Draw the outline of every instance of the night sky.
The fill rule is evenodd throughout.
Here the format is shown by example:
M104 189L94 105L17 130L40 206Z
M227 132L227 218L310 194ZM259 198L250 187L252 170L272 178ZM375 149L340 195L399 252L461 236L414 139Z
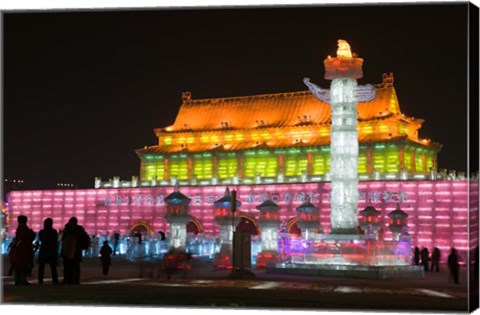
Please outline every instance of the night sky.
M365 6L302 6L229 9L163 10L159 9L21 12L4 14L3 42L4 82L3 117L3 169L5 178L25 180L25 188L36 189L54 188L56 183L72 183L81 188L93 188L95 175L105 180L117 176L126 181L139 173L140 161L133 150L158 142L152 129L172 125L180 106L182 92L191 90L193 98L212 98L307 90L302 81L303 77L310 77L315 84L327 88L331 82L324 79L323 61L327 55L336 55L337 39L347 39L355 53L364 59L364 77L359 84L380 83L382 73L394 72L396 90L402 112L408 116L426 119L419 136L443 144L443 148L438 157L439 168L467 170L467 4Z

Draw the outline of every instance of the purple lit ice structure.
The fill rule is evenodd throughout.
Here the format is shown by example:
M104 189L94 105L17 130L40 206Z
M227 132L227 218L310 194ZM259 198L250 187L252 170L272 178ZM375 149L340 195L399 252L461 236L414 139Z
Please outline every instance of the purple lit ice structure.
M406 266L410 265L411 251L411 246L408 241L402 242L378 240L360 239L356 240L348 239L343 240L337 239L325 239L311 240L287 238L283 241L279 242L279 250L284 253L282 263L321 265L331 265L386 266Z
M478 202L478 182L463 180L392 180L390 181L369 181L359 182L359 209L363 209L372 204L380 213L380 225L379 238L392 241L393 235L389 228L389 219L388 214L395 210L399 201L403 211L408 214L408 229L412 239L412 246L432 248L437 247L444 253L448 253L451 247L456 247L465 258L469 247L473 248L478 237L472 229L468 235L469 219L473 222L478 222L478 208L470 206ZM109 189L49 190L37 191L14 191L9 194L8 214L11 219L21 214L28 215L29 226L38 232L43 226L43 221L47 216L54 219L54 228L61 229L71 216L75 216L91 235L96 231L99 235L112 234L117 228L122 235L130 234L133 227L142 222L151 226L151 230L169 232L169 226L164 217L166 210L165 198L175 189L171 186L161 187ZM243 204L239 215L246 213L252 218L259 218L259 211L255 207L262 203L269 193L273 201L281 207L278 213L280 221L284 224L297 220L298 214L296 210L302 203L306 194L310 196L311 202L320 208L319 221L324 233L331 233L330 216L330 184L326 182L316 183L278 184L264 185L236 185L237 199ZM182 186L180 191L192 200L189 212L192 221L201 227L201 232L204 236L215 238L219 237L220 227L215 222L215 213L214 202L224 196L226 186ZM7 236L12 237L17 226L16 220L9 220ZM444 263L447 255L442 255Z

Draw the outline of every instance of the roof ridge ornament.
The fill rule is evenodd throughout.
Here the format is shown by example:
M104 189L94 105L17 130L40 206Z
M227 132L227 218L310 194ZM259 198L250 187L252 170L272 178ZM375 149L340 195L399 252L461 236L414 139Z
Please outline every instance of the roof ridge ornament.
M392 72L388 73L390 74L384 73L382 75L382 85L388 86L392 86L394 82L394 76Z
M187 102L191 100L192 93L188 91L184 92L182 92L182 100L183 102Z

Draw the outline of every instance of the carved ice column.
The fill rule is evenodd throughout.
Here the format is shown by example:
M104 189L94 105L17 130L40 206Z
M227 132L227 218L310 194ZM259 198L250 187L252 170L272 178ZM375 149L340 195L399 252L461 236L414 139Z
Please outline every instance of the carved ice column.
M236 210L242 204L237 200L234 201L231 195L228 187L227 186L224 197L214 202L215 223L220 226L219 240L221 244L220 246L220 250L214 257L213 263L216 268L232 268L232 253L233 235L234 227L240 223L240 218L232 213L232 206L233 202L236 202Z
M260 212L260 218L258 221L261 228L261 247L262 251L257 255L256 267L264 267L268 263L278 263L278 229L281 222L278 211L282 208L270 200L265 200L263 203L256 207Z
M408 227L407 222L408 214L402 210L398 204L396 209L388 214L389 220L389 229L392 233L392 239L395 241L410 240L408 232Z
M187 236L187 229L186 227L191 218L189 214L189 206L191 199L179 192L177 186L174 192L165 198L166 208L165 220L169 225L170 228L169 239L170 248L185 248L186 244Z
M305 83L316 97L323 102L330 103L332 112L331 119L331 142L330 146L331 162L330 172L331 184L331 218L332 234L357 234L358 220L357 216L358 212L358 146L357 123L357 101L369 101L375 97L375 89L370 85L357 87L357 79L363 77L362 70L363 59L352 56L349 44L339 39L338 44L337 57L333 58L329 57L324 60L325 72L325 78L332 81L330 90L322 89L310 82L308 78L303 79Z
M378 240L378 232L381 228L380 216L381 212L375 209L373 206L369 205L364 210L360 211L361 220L360 225L361 229L363 230L365 234L367 239L371 239Z
M310 199L308 195L307 195L304 202L300 206L296 208L297 212L297 226L301 229L301 233L302 239L308 239L310 240L315 238L317 233L322 233L322 229L320 225L319 212L319 208L310 203Z

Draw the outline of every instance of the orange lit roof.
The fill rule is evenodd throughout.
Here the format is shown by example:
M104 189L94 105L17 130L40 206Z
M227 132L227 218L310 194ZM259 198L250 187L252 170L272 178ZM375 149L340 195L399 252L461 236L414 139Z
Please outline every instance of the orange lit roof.
M153 153L198 152L217 150L222 151L233 151L257 148L282 148L298 146L321 146L330 144L331 109L329 104L317 100L310 91L295 92L214 99L193 100L187 91L182 97L183 101L174 124L168 127L155 129L155 133L159 138L159 144L137 150L137 154ZM393 82L393 74L383 74L383 83L375 85L376 97L371 101L358 103L359 131L359 143L388 142L410 142L440 150L441 144L418 138L418 131L424 120L408 117L401 113ZM376 124L387 126L408 126L408 134L392 131L373 133L364 131L363 127ZM236 131L241 137L233 140ZM228 133L229 139L223 138ZM167 137L171 138L167 144Z
M305 124L321 125L330 123L331 112L330 105L316 99L309 90L299 92L283 93L238 97L211 99L196 99L185 98L173 125L165 128L154 129L157 135L174 132L218 130L225 129L246 129L272 127L276 128L289 127ZM384 79L384 83L376 85L376 96L374 100L367 102L359 102L358 107L358 115L359 121L383 118L387 116L401 114L393 84ZM422 120L415 120L421 124Z

